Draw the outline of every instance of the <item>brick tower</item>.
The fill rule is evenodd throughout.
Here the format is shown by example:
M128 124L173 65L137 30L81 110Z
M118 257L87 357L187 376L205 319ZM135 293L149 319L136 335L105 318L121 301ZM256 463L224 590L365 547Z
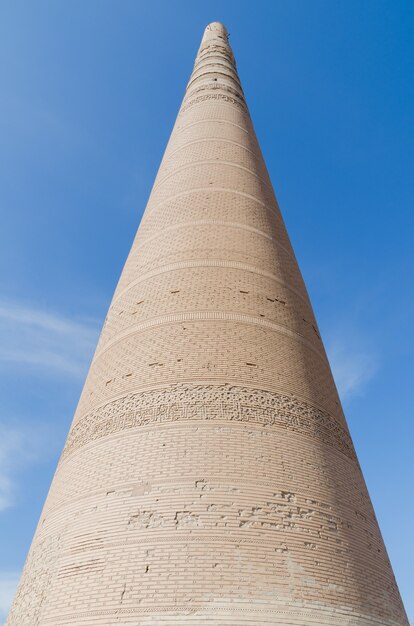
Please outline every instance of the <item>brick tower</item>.
M355 453L308 296L272 188L249 115L225 28L217 22L207 26L187 90L140 226L116 290L57 470L37 530L6 626L115 626L160 625L407 626L407 619Z

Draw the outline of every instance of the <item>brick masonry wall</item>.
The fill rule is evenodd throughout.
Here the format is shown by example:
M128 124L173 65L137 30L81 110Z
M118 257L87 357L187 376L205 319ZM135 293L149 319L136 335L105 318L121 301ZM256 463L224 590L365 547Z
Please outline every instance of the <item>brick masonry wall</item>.
M184 100L162 162L144 216L118 284L78 406L36 533L6 626L90 626L235 624L275 624L287 626L406 626L408 622L354 450L308 296L272 188L248 112L225 29L216 23L207 27Z

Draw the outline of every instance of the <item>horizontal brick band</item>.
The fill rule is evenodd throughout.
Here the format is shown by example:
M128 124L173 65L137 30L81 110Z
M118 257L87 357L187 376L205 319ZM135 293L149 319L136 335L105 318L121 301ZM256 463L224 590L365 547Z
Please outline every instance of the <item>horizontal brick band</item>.
M166 157L170 158L181 151L184 152L190 147L195 146L202 144L210 144L214 142L219 142L226 145L234 146L252 155L256 159L260 159L260 155L257 151L255 152L246 146L236 141L218 136L211 136L211 137L193 140L181 145L177 148L171 151L166 150L163 161L166 161Z
M183 113L190 107L196 104L198 104L207 100L221 100L230 104L235 105L239 107L243 110L247 110L247 107L236 100L236 99L226 95L220 93L218 94L208 94L201 96L199 96L191 100L181 107L179 115Z
M186 311L152 318L137 324L132 325L115 335L103 345L99 346L94 356L94 363L104 353L115 344L126 338L155 327L166 325L181 324L185 322L213 321L223 321L255 326L279 333L300 342L310 350L320 359L325 363L327 360L324 351L320 349L318 344L310 341L301 334L281 324L253 315L249 315L240 313L217 311Z
M158 180L153 187L153 191L157 190L168 180L174 176L184 171L199 165L216 165L218 160L212 159L202 159L200 160L195 160L179 167ZM222 159L220 162L220 167L232 167L247 173L258 179L261 183L267 187L273 192L271 185L262 177L256 171L243 166L238 163L231 161L226 161Z
M72 429L68 437L61 461L77 449L91 441L128 429L177 421L202 421L206 420L229 421L260 425L268 427L275 426L285 428L303 435L309 436L335 448L350 458L355 459L354 448L348 432L330 415L294 397L261 390L229 385L195 385L184 384L170 386L163 389L130 394L106 404L84 416Z
M309 301L296 289L284 281L278 276L272 273L257 267L236 261L231 261L216 259L193 259L195 260L181 261L158 267L143 274L129 283L123 288L115 293L112 304L132 288L138 284L163 273L171 272L182 269L197 267L204 267L225 268L240 270L248 272L268 278L278 283L299 297L303 301L305 305L309 306Z
M214 219L206 219L189 222L178 222L169 227L165 228L161 231L157 232L153 235L147 237L141 241L137 240L130 252L129 259L130 259L145 245L161 237L165 236L166 232L176 231L182 229L188 228L189 229L198 226L219 226L236 229L255 234L268 240L273 242L277 246L282 249L290 256L294 258L293 253L281 244L277 239L277 238L268 233L241 223Z
M243 94L238 90L231 87L227 84L222 82L220 83L213 83L210 81L206 81L206 83L189 90L186 94L183 101L182 111L195 102L195 100L191 100L195 95L206 91L210 92L214 90L227 92L233 96L232 101L236 102L240 106L247 110L247 108ZM207 94L211 97L217 94ZM199 96L199 98L204 97L204 98L209 96Z
M249 130L243 126L233 121L226 119L214 117L205 117L205 118L194 121L187 124L176 125L174 131L178 138L180 133L185 131L195 126L216 123L232 126L239 129L247 135L250 135ZM173 136L170 141L171 141L175 138Z

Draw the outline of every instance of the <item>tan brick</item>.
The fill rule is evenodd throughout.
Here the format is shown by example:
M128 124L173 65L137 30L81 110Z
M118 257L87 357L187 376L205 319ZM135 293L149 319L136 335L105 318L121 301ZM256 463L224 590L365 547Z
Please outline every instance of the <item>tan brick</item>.
M32 546L6 626L113 626L162 625L407 626L407 619L351 440L308 296L288 237L251 122L224 27L215 22L207 27L186 93L141 224L121 275Z

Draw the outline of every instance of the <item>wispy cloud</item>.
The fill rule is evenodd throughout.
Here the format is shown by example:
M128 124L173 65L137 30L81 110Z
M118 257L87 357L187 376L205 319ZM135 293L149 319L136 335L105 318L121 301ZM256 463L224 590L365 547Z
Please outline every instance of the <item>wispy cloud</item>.
M0 364L5 362L9 366L29 366L42 369L43 374L45 369L54 374L63 374L75 377L83 377L92 354L97 340L99 330L96 322L91 320L81 321L74 321L65 316L35 308L26 307L12 302L0 302Z
M341 328L329 333L326 347L334 378L340 395L343 400L362 393L364 388L375 375L379 368L379 360L374 350L370 349L366 344L366 342L355 329Z
M15 499L17 486L17 478L18 472L31 464L38 462L40 456L45 457L44 450L44 440L52 441L52 438L48 434L49 428L44 424L36 423L36 428L28 424L21 424L18 426L12 426L0 421L0 511L7 509L15 503Z
M0 512L10 506L12 502L13 483L12 479L12 475L15 464L16 456L21 451L22 441L18 434L9 430L2 424L0 424Z
M82 379L85 375L87 367L95 346L98 334L98 324L92 320L73 320L66 316L46 311L36 307L28 307L15 302L0 301L0 367L3 371L6 380L9 375L22 380L34 374L44 381L52 381L57 375L62 378L63 383ZM40 457L44 458L44 441L53 442L52 429L43 417L34 423L32 414L29 419L8 415L7 407L3 407L0 419L0 511L8 508L16 502L19 485L19 472L31 464L38 463Z
M13 599L20 576L20 572L8 571L0 571L0 623L3 624L7 616L11 603Z

